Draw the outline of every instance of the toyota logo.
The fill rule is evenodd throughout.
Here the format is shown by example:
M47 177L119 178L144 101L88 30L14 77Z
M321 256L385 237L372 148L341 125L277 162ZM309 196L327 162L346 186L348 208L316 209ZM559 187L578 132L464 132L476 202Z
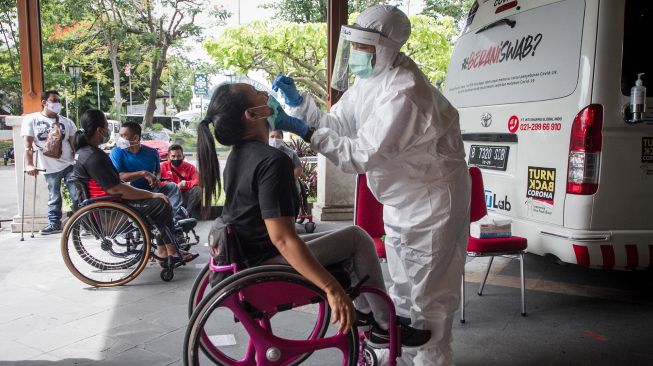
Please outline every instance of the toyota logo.
M492 115L489 113L484 113L481 117L481 125L484 127L488 127L491 125L492 121Z

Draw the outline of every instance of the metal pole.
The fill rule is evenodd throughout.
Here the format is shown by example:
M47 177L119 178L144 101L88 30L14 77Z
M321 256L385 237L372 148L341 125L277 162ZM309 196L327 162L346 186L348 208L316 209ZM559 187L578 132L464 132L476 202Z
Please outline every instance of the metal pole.
M75 85L74 92L75 96L76 114L76 120L75 122L78 127L79 125L79 102L78 98L77 91L78 86L77 79L74 80Z
M26 150L25 149L25 153L23 157L23 175L22 196L22 203L21 224L21 237L20 241L24 241L24 229L25 207L25 195L26 173L25 168L26 154L30 153L30 151Z
M69 100L68 100L69 98L67 92L65 97L66 111L66 118L69 119Z
M100 104L100 90L99 77L96 77L97 95L97 109L101 109Z
M35 213L36 199L37 189L38 173L34 175L33 205L32 214L32 223L31 238L34 238L35 217ZM38 151L35 151L35 161L34 165L38 170Z
M129 77L129 89L130 105L130 109L133 109L132 99L132 95L131 78L131 74Z
M203 95L200 95L201 104L200 107L200 120L204 119L203 118Z

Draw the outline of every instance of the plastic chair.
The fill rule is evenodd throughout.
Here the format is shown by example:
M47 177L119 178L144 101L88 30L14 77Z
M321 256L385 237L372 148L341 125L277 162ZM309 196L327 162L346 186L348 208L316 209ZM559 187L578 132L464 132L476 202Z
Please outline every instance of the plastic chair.
M385 234L384 230L383 215L383 206L372 194L367 185L365 174L359 174L357 178L355 196L354 219L354 224L362 228L373 238L378 257L382 259L386 258L385 246L382 238Z
M520 262L521 294L521 315L526 317L525 306L525 288L524 265L524 255L527 248L527 239L522 237L514 236L502 238L476 238L469 236L468 243L467 256L478 257L491 257L485 274L477 294L481 296L492 264L494 256L508 256L512 258L518 255ZM481 170L477 167L473 166L468 169L471 177L471 183L470 222L475 222L487 215L487 210ZM461 315L460 322L465 324L465 275L463 270L461 289Z

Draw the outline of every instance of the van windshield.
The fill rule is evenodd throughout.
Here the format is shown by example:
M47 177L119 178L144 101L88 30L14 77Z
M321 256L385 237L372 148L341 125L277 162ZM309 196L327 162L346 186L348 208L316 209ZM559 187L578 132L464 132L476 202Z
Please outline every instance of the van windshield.
M651 25L653 21L653 1L647 0L628 0L626 3L624 25L624 44L622 58L622 83L621 87L623 95L629 96L631 88L635 85L635 81L638 73L645 73L644 80L644 85L653 85L645 81L649 80L653 80L653 62L648 55L649 44L653 37L653 28Z
M454 50L449 67L445 89L446 96L457 108L490 105L516 103L555 99L570 95L576 88L578 81L582 32L584 15L584 1L574 1L566 0L527 10L509 17L500 26L488 27L481 32L470 31L459 38ZM487 25L502 21L498 16L487 20Z

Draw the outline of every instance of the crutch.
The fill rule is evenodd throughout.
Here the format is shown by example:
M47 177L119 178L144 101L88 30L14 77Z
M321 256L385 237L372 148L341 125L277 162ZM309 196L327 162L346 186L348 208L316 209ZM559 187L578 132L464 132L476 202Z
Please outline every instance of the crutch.
M25 199L26 181L25 156L23 158L23 178L22 201L21 224L21 237L20 241L24 241L24 229L25 207ZM36 192L38 175L35 175L34 187L34 191L32 217L32 225L31 238L34 238L35 213ZM36 156L34 163L34 167L38 167L38 154L35 150ZM45 171L44 169L40 169L36 168L37 171ZM25 153L28 153L27 149Z

